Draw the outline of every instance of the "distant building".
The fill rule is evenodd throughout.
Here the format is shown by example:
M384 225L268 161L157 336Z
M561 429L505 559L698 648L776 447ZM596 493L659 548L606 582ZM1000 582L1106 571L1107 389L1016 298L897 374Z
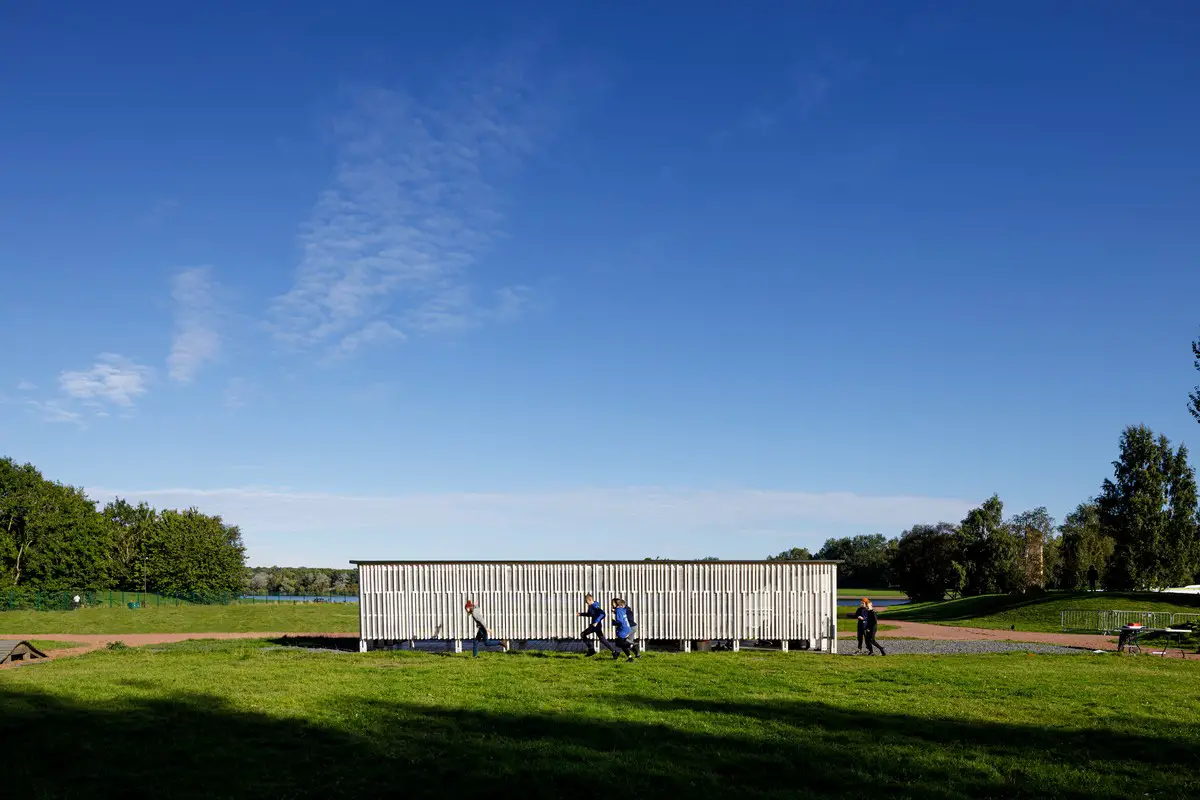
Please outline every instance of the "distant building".
M584 609L583 596L591 593L607 611L612 597L624 598L635 611L640 641L666 642L688 651L697 643L726 641L737 649L742 642L771 641L786 649L792 646L836 653L837 562L833 561L772 562L758 561L654 561L594 561L448 562L354 561L359 570L361 650L439 639L458 647L475 633L462 605L469 599L479 605L489 624L489 635L498 640L554 641L577 640L585 624L575 615Z

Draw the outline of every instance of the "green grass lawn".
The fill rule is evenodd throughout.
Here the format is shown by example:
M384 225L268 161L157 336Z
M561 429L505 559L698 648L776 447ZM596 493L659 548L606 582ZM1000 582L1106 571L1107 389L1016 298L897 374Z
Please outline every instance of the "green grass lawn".
M75 648L81 645L77 642L62 641L52 640L33 640L29 643L42 652L47 652L53 650Z
M1200 613L1200 595L1101 592L1097 593L1056 591L1038 595L986 595L936 603L913 604L886 610L886 618L891 619L999 629L1014 629L1021 631L1061 632L1061 611L1065 609L1157 611Z
M12 611L0 613L0 638L6 633L37 634L71 633L94 634L156 632L186 633L201 632L354 632L358 630L358 604L326 603L290 605L262 604L160 606L150 605L143 609L131 610L125 607L100 607L61 612ZM854 632L856 624L852 617L854 609L839 608L838 630ZM895 625L880 624L880 632L895 630Z
M557 654L487 654L481 657L403 653L335 654L264 648L265 643L239 641L111 651L0 672L0 766L6 793L44 797L116 796L245 798L474 795L544 797L631 795L653 797L1119 798L1191 796L1198 784L1196 753L1200 751L1199 665L1180 661L1107 655L845 658L793 653L650 654L635 664Z
M80 609L76 611L0 611L0 638L6 633L45 634L63 633L92 634L155 632L352 632L358 630L358 604L319 603L294 605L260 604L157 606L152 604L137 610L105 606Z

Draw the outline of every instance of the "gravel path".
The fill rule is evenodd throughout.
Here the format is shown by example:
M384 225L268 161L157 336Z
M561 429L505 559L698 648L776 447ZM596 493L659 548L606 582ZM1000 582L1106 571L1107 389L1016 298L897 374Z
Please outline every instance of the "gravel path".
M974 628L886 619L885 623L894 626L893 630L881 632L880 638L884 640L890 637L900 637L926 640L1026 642L1084 648L1090 650L1101 649L1116 650L1117 637L1094 634L1031 632L997 629ZM839 638L849 638L852 642L856 634L852 632L839 633Z
M1029 652L1043 654L1090 654L1092 650L1051 644L981 640L958 640L880 639L880 643L889 655L921 654L926 655L960 655L1017 652ZM838 644L838 655L847 656L855 655L855 645L853 641L840 640Z

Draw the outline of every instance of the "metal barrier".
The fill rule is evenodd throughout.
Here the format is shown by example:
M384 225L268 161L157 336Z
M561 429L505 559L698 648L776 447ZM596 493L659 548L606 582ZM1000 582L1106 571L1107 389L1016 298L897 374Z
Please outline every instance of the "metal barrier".
M1118 631L1123 627L1132 623L1138 623L1147 628L1165 628L1190 623L1200 623L1200 613L1181 612L1179 613L1142 611L1070 609L1066 609L1061 612L1061 622L1062 630L1094 630L1106 634Z
M1154 628L1161 628L1170 627L1172 621L1170 612L1124 611L1107 611L1103 629L1105 633L1114 632L1131 623L1140 623L1143 627Z
M1101 617L1104 612L1096 610L1072 609L1066 609L1061 612L1061 623L1063 631L1080 630L1101 630L1102 621Z

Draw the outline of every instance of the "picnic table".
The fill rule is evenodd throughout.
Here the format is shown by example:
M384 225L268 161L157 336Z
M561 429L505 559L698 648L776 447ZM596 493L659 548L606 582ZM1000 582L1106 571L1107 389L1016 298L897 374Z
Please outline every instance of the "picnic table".
M1184 644L1184 639L1194 632L1189 628L1159 628L1145 627L1138 625L1127 625L1122 627L1118 642L1118 652L1124 651L1140 653L1139 639L1143 636L1149 634L1161 634L1166 636L1168 640L1173 639L1181 654L1185 655ZM1165 657L1169 649L1168 645L1164 644L1161 656Z

